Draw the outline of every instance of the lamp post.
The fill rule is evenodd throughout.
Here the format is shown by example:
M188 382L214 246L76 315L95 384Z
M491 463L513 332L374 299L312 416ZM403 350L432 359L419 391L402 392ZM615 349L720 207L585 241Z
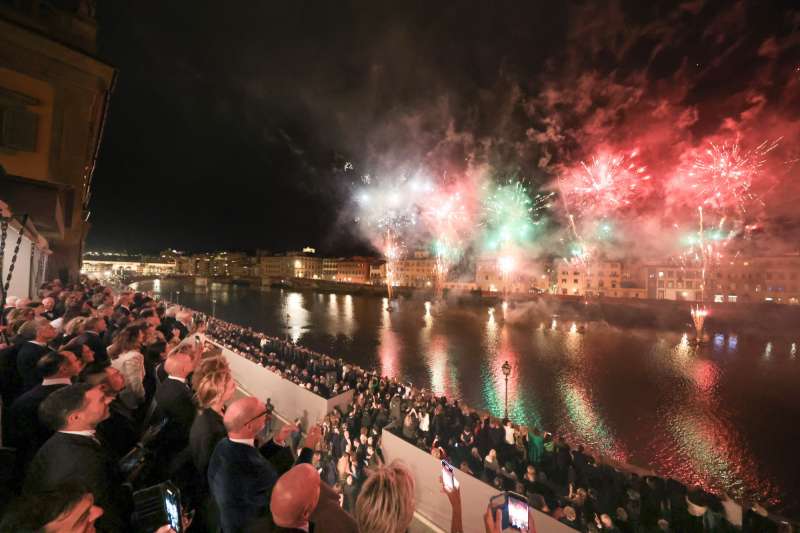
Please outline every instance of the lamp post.
M179 290L177 291L176 292L176 304L180 305L180 299L181 291Z
M215 317L215 308L217 301L217 299L216 298L212 298L212 317L216 318Z
M505 379L505 403L504 418L508 418L508 379L512 369L511 365L506 360L501 368Z

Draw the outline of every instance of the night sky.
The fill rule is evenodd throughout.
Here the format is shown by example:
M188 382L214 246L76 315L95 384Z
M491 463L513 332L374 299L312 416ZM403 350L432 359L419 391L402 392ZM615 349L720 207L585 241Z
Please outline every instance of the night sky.
M512 2L208 2L172 1L165 2L98 2L98 56L120 70L93 184L90 249L153 251L169 247L192 251L265 248L275 251L313 245L326 254L369 251L346 207L353 187L361 177L423 167L435 175L456 174L479 162L493 175L526 177L532 185L549 183L558 169L587 157L598 143L641 147L652 172L662 172L685 151L712 137L734 130L746 138L786 138L777 154L772 218L783 232L796 228L797 185L785 185L800 133L800 13L795 2L690 1L679 3L631 1L593 2L516 1Z

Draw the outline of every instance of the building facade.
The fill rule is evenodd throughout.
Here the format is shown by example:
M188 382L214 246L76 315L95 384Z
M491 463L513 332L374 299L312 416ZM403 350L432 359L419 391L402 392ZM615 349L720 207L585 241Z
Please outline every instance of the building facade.
M550 288L550 278L549 269L544 262L528 259L507 259L494 255L481 256L476 262L475 269L475 287L483 293L514 294L537 294L549 292Z
M94 17L94 3L89 1L59 2L31 0L23 2L0 2L0 198L13 206L17 213L26 213L51 246L48 277L76 278L79 271L85 237L89 228L88 219L92 177L116 73L114 68L96 59L96 23Z
M672 264L647 265L647 297L654 299L683 300L696 302L735 303L746 303L767 302L787 304L800 304L800 254L787 254L764 256L739 257L712 265L705 272L699 265L679 266Z
M623 291L623 263L619 261L599 261L585 262L573 260L569 261L560 260L554 263L553 269L556 277L555 288L556 294L563 295L593 297L626 297L629 291Z
M164 276L176 273L176 260L167 258L140 256L132 256L121 253L115 253L87 252L83 257L81 273L93 278L106 279L113 277L140 276Z
M394 261L387 267L393 269L392 277L395 286L422 288L432 287L435 282L436 272L436 260L428 251L416 251L411 256Z
M338 260L337 271L335 277L336 281L351 283L370 283L370 271L371 259L366 257L352 257Z

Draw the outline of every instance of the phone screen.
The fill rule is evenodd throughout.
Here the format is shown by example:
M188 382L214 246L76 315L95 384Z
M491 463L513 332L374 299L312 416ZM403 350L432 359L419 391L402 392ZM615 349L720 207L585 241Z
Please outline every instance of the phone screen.
M179 532L181 531L181 518L177 494L168 488L165 492L165 504L168 521L170 526L174 531Z
M507 500L508 523L509 527L519 530L528 531L528 521L529 519L528 504L526 500L520 498L513 494L509 493Z
M448 492L453 490L457 487L457 483L454 476L453 467L446 461L442 459L442 475L443 483L445 488Z

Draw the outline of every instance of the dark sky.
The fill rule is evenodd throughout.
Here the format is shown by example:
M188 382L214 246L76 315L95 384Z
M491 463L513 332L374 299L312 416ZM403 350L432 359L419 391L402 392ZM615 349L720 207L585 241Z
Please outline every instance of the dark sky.
M679 3L631 1L602 2L502 1L489 2L259 1L204 2L174 1L98 2L98 55L120 70L95 176L89 248L155 250L171 247L192 250L269 248L276 251L311 244L326 252L356 252L366 248L344 207L351 187L363 173L377 174L401 167L424 166L434 172L457 172L478 161L498 175L522 175L544 185L561 166L586 156L595 144L643 143L656 171L663 159L724 131L765 132L797 138L800 110L800 15L791 1L744 2L696 0ZM786 146L782 157L798 153L795 145Z

